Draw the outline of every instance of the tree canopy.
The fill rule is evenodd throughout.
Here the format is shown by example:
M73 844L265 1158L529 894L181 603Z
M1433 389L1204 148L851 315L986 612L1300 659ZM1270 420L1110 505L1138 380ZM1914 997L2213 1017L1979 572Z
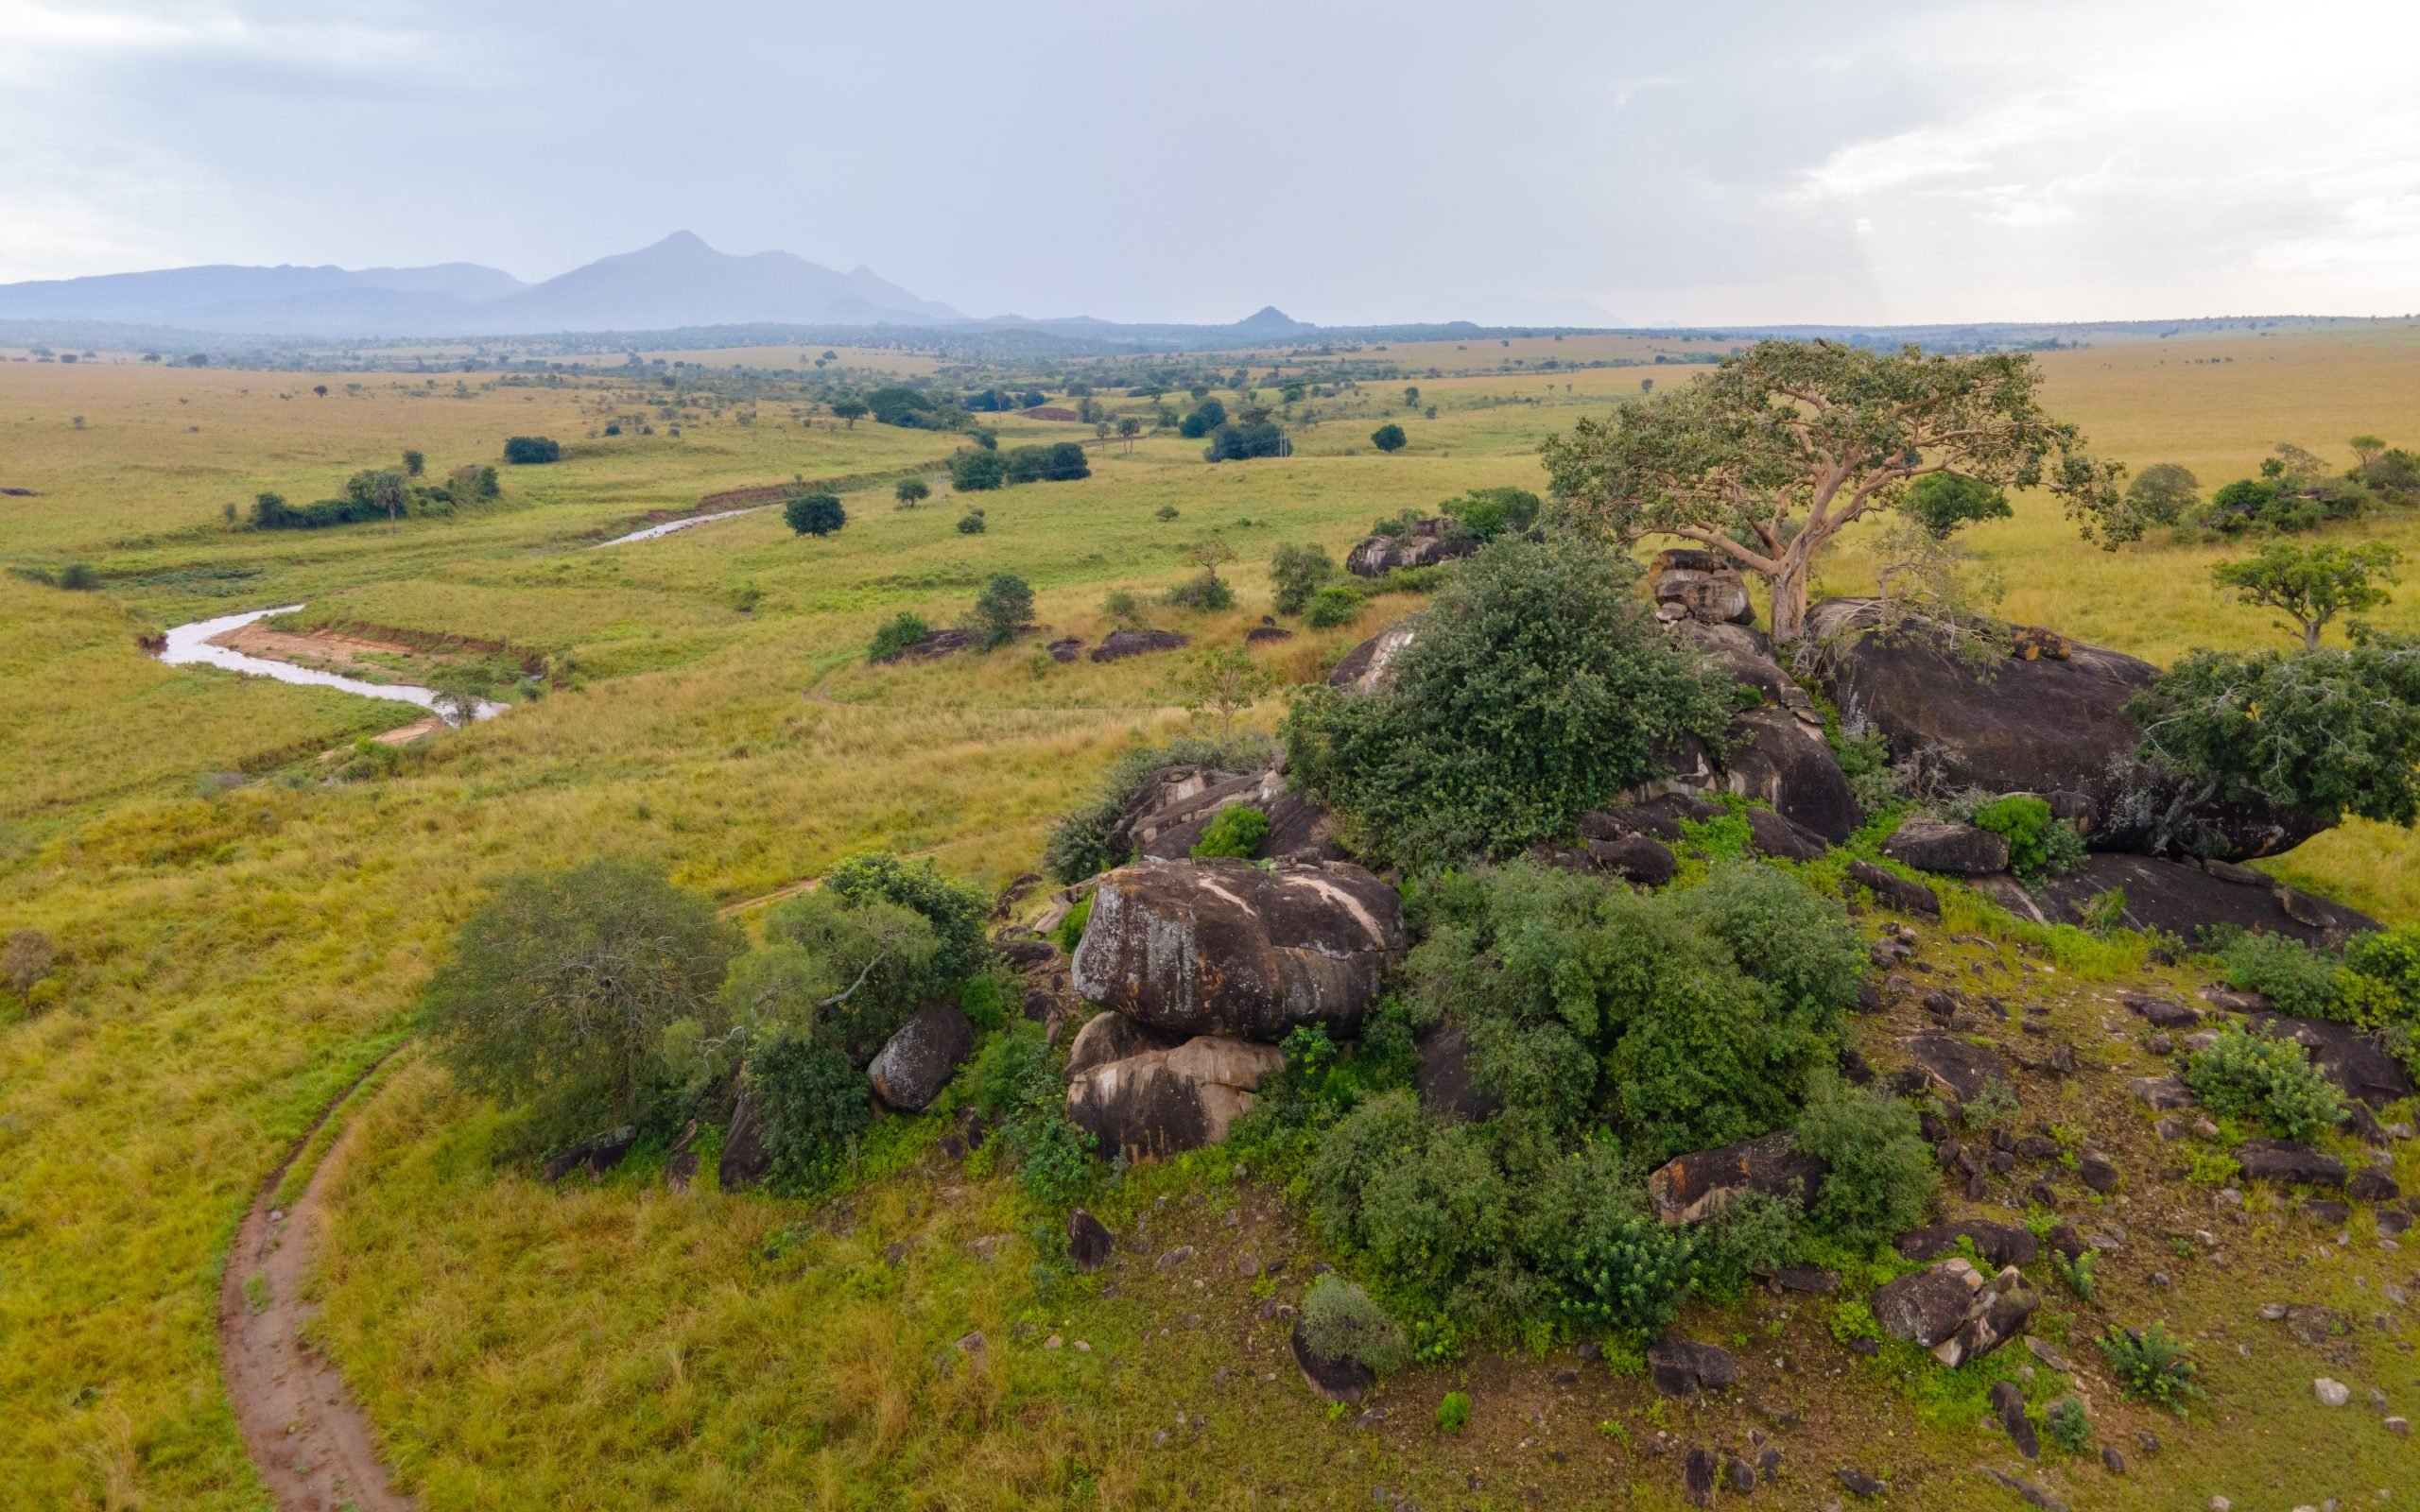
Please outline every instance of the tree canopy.
M2370 541L2348 547L2333 544L2304 547L2283 542L2271 543L2251 558L2218 563L2212 570L2215 586L2234 591L2242 603L2274 609L2292 622L2308 649L2317 649L2324 627L2339 613L2356 613L2386 604L2391 597L2382 584L2397 582L2401 554L2383 542Z
M1773 633L1780 642L1798 638L1813 559L1844 526L1873 511L1898 506L1914 479L1950 471L1993 488L2046 486L2063 500L2085 535L2112 546L2142 531L2117 490L2120 469L2088 457L2078 427L2050 418L2038 401L2039 372L2027 354L1928 355L1912 346L1889 354L1830 342L1767 340L1662 397L1622 404L1605 420L1584 420L1542 448L1554 492L1570 516L1623 542L1655 535L1677 537L1720 551L1767 579L1773 592Z
M791 497L785 506L785 519L795 533L821 538L840 530L846 524L845 508L838 495L827 491L810 491Z

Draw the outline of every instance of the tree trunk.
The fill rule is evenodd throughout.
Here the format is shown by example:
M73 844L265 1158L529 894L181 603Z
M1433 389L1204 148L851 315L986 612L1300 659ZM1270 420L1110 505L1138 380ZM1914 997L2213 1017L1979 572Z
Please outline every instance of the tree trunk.
M2304 628L2306 651L2317 651L2320 647L2324 621L2313 621L2305 624Z
M1782 571L1769 577L1772 621L1772 639L1776 646L1793 644L1801 638L1807 599L1807 562L1785 558Z

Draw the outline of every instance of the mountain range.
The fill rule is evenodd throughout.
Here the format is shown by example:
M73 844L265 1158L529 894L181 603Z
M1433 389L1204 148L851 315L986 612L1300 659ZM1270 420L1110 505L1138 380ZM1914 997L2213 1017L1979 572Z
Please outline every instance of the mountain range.
M459 263L420 267L250 266L221 265L0 285L0 319L95 320L258 335L371 337L525 335L769 323L839 326L965 324L967 318L948 305L921 298L861 266L843 274L778 249L744 256L719 252L693 233L681 231L642 250L605 257L533 285L495 268Z

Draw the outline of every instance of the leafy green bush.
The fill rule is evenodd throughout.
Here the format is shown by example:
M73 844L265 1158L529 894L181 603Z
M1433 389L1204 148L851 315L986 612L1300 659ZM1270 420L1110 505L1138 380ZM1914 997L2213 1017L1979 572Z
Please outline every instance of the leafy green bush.
M1214 573L1205 572L1188 578L1168 591L1166 600L1170 607L1200 612L1223 611L1234 608L1236 600L1232 586Z
M818 490L799 494L786 501L784 512L785 521L796 534L823 537L840 530L846 524L846 512L838 496L833 492Z
M1004 989L1000 976L994 972L982 972L969 978L960 986L958 1004L978 1035L1006 1028L1008 1021L1008 989Z
M601 862L570 870L514 874L464 921L424 993L423 1022L440 1055L468 1089L534 1108L536 1125L550 1137L578 1137L642 1119L669 1090L673 1075L666 1056L666 1033L686 1021L711 1032L723 1022L717 995L737 938L707 900L672 885L659 870L629 863Z
M1385 1374L1402 1366L1409 1359L1409 1346L1402 1330L1360 1286L1345 1281L1332 1272L1316 1277L1306 1292L1301 1321L1304 1341L1313 1353L1327 1360L1354 1360L1374 1371Z
M1245 804L1233 804L1219 811L1205 827L1201 839L1191 848L1191 854L1198 858L1229 857L1250 858L1257 851L1269 833L1270 821L1263 810Z
M823 877L822 889L850 902L881 899L915 911L930 922L942 945L933 964L944 980L956 982L978 970L991 954L984 932L991 901L977 887L942 878L930 857L908 863L887 851L872 851L850 857L833 866Z
M2112 1327L2099 1342L2122 1390L2181 1414L2187 1400L2204 1395L2195 1381L2199 1368L2183 1345L2169 1335L2164 1323L2155 1322L2146 1331L2134 1331Z
M1932 1150L1924 1141L1914 1110L1903 1100L1830 1084L1818 1088L1794 1125L1799 1147L1828 1164L1810 1219L1818 1228L1857 1248L1868 1248L1913 1227L1923 1216L1938 1180Z
M1162 746L1129 751L1113 764L1094 799L1067 815L1045 845L1044 864L1059 882L1069 885L1127 862L1131 852L1111 853L1111 833L1146 783L1158 772L1176 765L1199 765L1238 774L1265 765L1275 755L1265 735L1250 731L1230 737L1186 736Z
M1014 575L995 575L977 597L965 624L982 648L989 650L1008 644L1025 629L1033 610L1033 596L1029 586Z
M1547 1275L1564 1315L1579 1332L1625 1333L1639 1339L1652 1339L1672 1322L1694 1280L1696 1241L1687 1229L1667 1226L1651 1215L1628 1215L1607 1229L1572 1234L1559 1252L1550 1255Z
M877 629L869 645L867 656L869 662L880 662L893 659L923 641L930 631L926 622L912 612L903 611Z
M955 530L963 535L982 534L988 528L984 509L973 508L956 523Z
M1293 614L1302 612L1315 593L1336 576L1337 565L1324 548L1314 543L1288 543L1280 546L1273 557L1270 571L1273 591L1272 605L1277 613Z
M1365 595L1353 588L1341 585L1321 587L1309 597L1305 616L1306 622L1312 629L1325 629L1348 625L1359 617L1366 604Z
M1754 1276L1769 1274L1797 1263L1805 1250L1804 1215L1796 1200L1750 1191L1741 1193L1702 1228L1696 1277L1697 1288L1714 1301L1729 1304L1740 1300Z
M1869 953L1840 901L1817 894L1779 868L1763 863L1737 861L1718 865L1700 887L1675 895L1681 913L1699 921L1728 947L1741 970L1774 991L1782 1007L1807 1028L1827 1032L1837 1026L1839 1017L1855 1004L1871 966Z
M1326 1233L1365 1253L1391 1279L1442 1297L1502 1248L1511 1231L1512 1195L1482 1127L1474 1125L1436 1125L1427 1121L1411 1093L1398 1090L1369 1098L1330 1130L1314 1157L1307 1176L1313 1209Z
M781 1032L755 1045L748 1062L747 1078L762 1117L762 1138L771 1161L774 1185L783 1190L812 1190L832 1181L845 1166L873 1118L868 1080L830 1037Z
M1080 945L1095 902L1095 894L1088 893L1074 904L1053 932L1051 937L1063 952L1071 956Z
M503 456L506 463L517 465L534 465L553 463L561 459L561 445L549 438L514 436L504 442Z
M2250 1033L2231 1022L2221 1029L2215 1042L2189 1057L2183 1078L2209 1110L2224 1115L2257 1117L2278 1136L2304 1141L2342 1121L2347 1111L2342 1095L2310 1064L2303 1047L2292 1040Z
M1053 1206L1066 1206L1080 1196L1092 1178L1089 1156L1094 1138L1065 1117L1065 1086L1059 1073L1063 1058L1047 1041L1043 1025L1022 1020L990 1040L977 1055L967 1079L976 1108L993 1124L998 1141L1013 1160L1017 1181L1033 1198Z
M2336 959L2291 937L2276 934L2245 932L2226 941L2220 951L2224 981L2238 990L2263 993L2273 999L2281 1012L2299 1017L2334 1018L2341 1009L2338 977L2342 968Z
M1436 1425L1445 1433L1460 1434L1468 1423L1472 1411L1472 1400L1465 1392L1447 1392L1441 1401L1436 1414Z
M1419 634L1400 655L1388 691L1353 699L1318 685L1299 696L1284 726L1295 777L1359 824L1382 859L1451 861L1476 849L1498 855L1569 833L1582 812L1658 770L1657 749L1685 734L1719 743L1730 715L1729 683L1676 651L1632 587L1638 569L1626 558L1584 542L1498 540L1469 559L1419 620Z
M2068 1454L2081 1455L2088 1452L2091 1446L2091 1427L2089 1416L2083 1402L2073 1396L2064 1396L2051 1403L2044 1415L2044 1433L2053 1445Z
M1462 498L1446 501L1439 509L1457 520L1460 534L1484 541L1494 540L1501 535L1525 533L1536 524L1543 505L1539 496L1530 490L1511 486L1473 490Z
M2072 871L2083 864L2085 852L2081 839L2070 827L2054 817L2048 801L2029 794L2009 794L1983 803L1973 812L1972 822L1979 828L2000 834L2010 842L2010 870L2027 882Z

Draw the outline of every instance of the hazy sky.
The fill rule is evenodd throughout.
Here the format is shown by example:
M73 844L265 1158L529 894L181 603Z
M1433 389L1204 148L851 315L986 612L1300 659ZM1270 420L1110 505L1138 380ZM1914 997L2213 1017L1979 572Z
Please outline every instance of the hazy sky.
M209 262L394 265L465 259L538 279L685 227L730 252L782 248L843 269L856 264L968 312L1224 321L1269 303L1319 321L1601 318L1628 323L2076 318L2261 313L2399 314L2420 306L2420 6L2322 0L1777 5L1236 3L1136 7L1028 0L847 6L529 0L0 0L0 282Z

